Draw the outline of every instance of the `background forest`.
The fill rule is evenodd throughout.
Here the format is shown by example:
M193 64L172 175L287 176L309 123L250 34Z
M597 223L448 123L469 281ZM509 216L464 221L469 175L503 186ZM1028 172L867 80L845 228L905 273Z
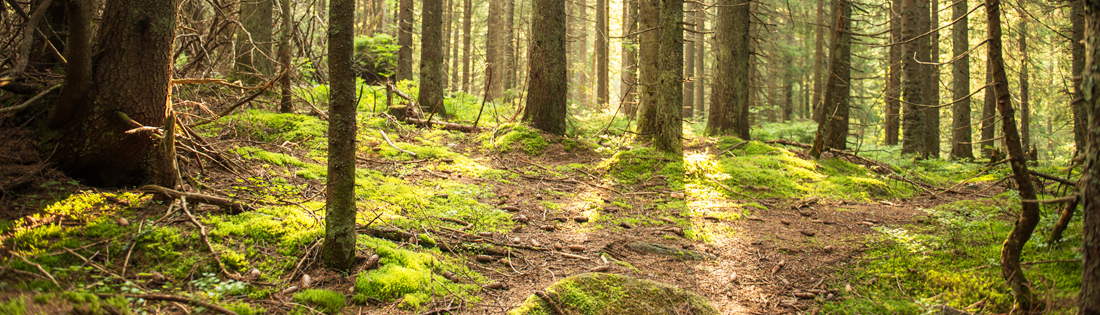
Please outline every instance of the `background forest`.
M1100 314L1100 93L1095 63L1100 31L1100 4L1085 1L911 0L190 0L4 0L0 10L0 314L316 314L932 314Z

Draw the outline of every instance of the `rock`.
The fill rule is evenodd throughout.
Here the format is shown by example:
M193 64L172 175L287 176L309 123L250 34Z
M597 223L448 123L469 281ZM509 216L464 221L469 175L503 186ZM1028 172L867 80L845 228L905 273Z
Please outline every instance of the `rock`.
M252 268L250 271L250 277L254 279L255 279L259 278L262 274L260 270L256 268Z
M640 241L634 241L624 245L628 248L637 252L649 254L654 254L674 257L685 260L692 260L696 261L717 259L714 255L707 253L690 250L680 249L670 247L658 244L652 244Z
M607 314L657 315L676 314L718 315L718 311L707 299L699 295L668 284L621 275L604 273L586 273L568 277L545 289L546 294L560 301L584 301L586 305L572 305L567 302L560 302L559 306L566 314L582 314L581 307L584 307L584 314ZM548 305L539 296L531 295L523 304L511 310L508 314L515 315L542 314L554 314L555 310L547 309ZM613 291L616 294L606 294Z

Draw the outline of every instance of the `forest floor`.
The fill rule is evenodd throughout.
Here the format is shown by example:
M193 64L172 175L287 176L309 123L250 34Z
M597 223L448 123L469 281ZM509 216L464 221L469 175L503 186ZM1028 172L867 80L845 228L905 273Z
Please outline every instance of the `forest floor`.
M595 271L621 274L671 284L706 297L722 314L923 313L938 303L982 313L1005 313L1012 299L998 275L996 252L1020 202L999 180L1006 170L982 171L981 164L947 164L908 168L842 154L812 162L796 147L727 138L689 138L683 159L604 140L587 141L541 134L521 126L505 125L475 133L415 128L369 112L360 119L357 183L360 234L358 262L350 275L325 269L319 258L324 206L325 123L312 116L269 113L252 109L195 129L191 151L180 150L187 191L235 200L253 209L237 214L215 206L177 200L157 201L135 189L102 189L85 186L43 163L38 134L9 120L0 129L0 185L29 174L30 180L2 192L0 207L0 313L22 308L28 313L66 313L75 308L146 313L188 314L221 305L238 313L451 314L504 314L564 277ZM1072 312L1075 248L1029 245L1027 256L1041 261L1032 268L1051 312ZM342 307L328 308L326 293L336 292ZM91 293L105 300L90 307ZM184 299L165 302L164 294Z

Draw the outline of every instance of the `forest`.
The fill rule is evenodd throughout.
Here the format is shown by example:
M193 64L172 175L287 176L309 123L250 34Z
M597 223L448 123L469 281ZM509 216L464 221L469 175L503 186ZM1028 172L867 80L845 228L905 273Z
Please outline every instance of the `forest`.
M1072 0L4 0L0 2L0 314L546 314L1100 314L1100 1Z

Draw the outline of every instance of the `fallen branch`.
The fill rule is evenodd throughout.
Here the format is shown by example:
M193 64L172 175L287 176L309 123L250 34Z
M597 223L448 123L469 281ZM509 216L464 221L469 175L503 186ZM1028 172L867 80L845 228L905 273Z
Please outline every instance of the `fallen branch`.
M382 129L379 129L379 131L388 144L398 150L404 153L406 153L412 156L417 156L417 154L413 152L405 150L397 146L396 146Z
M32 262L24 257L14 252L11 252L12 255L19 258L24 262L35 267L42 273L47 277L59 288L64 289L52 275L48 272L39 264Z
M739 143L734 145L727 149L722 151L718 156L723 156L727 153L738 148L745 146L749 141L743 141Z
M406 94L401 92L398 88L388 81L386 83L387 88L395 94L403 98L409 102L411 110L412 110L415 117L423 117L419 111L419 107L413 99Z
M1034 203L1047 204L1056 203L1071 202L1076 200L1078 196L1077 194L1073 194L1059 198L1049 199L1038 200L1030 199L1026 199L1020 201L1026 203Z
M193 224L200 229L200 235L202 239L213 256L219 267L220 271L224 274L228 276L232 276L225 268L219 256L210 242L206 232L205 228L191 213L188 209L187 204L186 196L180 196L179 199L181 200L182 208Z
M1076 187L1077 183L1071 180L1062 178L1052 175L1033 170L1028 170L1029 174L1039 177L1057 182L1064 185L1072 187Z
M535 291L534 294L545 301L550 306L553 311L555 315L566 315L560 307L557 302L552 299L549 295L541 291Z
M442 126L442 129L447 130L452 130L466 132L478 132L486 130L486 128L474 126L451 123L441 122L437 122L412 118L405 118L405 122L419 126L430 127L433 125L437 125Z
M105 273L114 277L122 279L122 277L114 273L102 266L96 263L91 261L87 258L79 254L72 250L67 248L62 248L67 252L81 259L86 263L99 270Z
M241 89L250 89L250 88L243 86L233 84L229 83L224 79L219 79L207 78L197 79L193 78L189 79L185 78L183 79L172 79L171 82L174 85L204 84L211 83L218 84L230 87Z
M264 85L259 88L252 94L239 100L232 105L216 115L209 119L190 125L190 127L194 127L206 124L217 120L231 113L239 107L250 102L257 97L262 94L284 75L286 75L289 68L284 70L278 75L264 84Z
M0 189L0 193L5 193L10 190L16 189L26 184L32 179L39 173L53 165L52 163L42 162L28 173L21 176L9 182L4 184Z
M0 108L0 114L10 112L18 111L29 107L37 103L50 94L54 92L59 91L62 85L59 84L52 87L41 92L35 96L19 105L4 108Z
M710 180L715 184L733 193L748 199L754 199L754 198L745 194L736 191L731 188L712 178L708 177L706 177Z
M95 295L101 298L109 298L119 296L129 298L149 300L170 301L186 303L207 308L227 315L238 315L237 313L217 305L193 299L178 296L157 294L142 294L138 295L128 294L97 294Z
M192 193L182 192L156 185L145 185L137 190L145 193L157 193L165 195L172 198L190 198L195 201L211 205L215 205L227 210L231 214L237 214L246 211L252 211L252 207L238 203L232 200L214 196Z
M926 184L921 183L892 174L886 174L886 176L890 178L908 183L922 190L931 195L935 195L935 193L924 186L931 186Z

